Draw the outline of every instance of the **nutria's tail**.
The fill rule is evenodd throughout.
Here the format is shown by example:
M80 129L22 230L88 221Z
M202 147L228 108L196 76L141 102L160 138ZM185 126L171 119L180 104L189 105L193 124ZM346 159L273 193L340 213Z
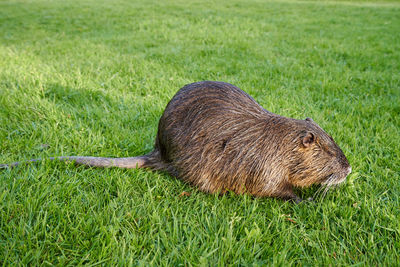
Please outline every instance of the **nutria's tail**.
M80 165L84 165L94 167L107 167L130 168L140 168L144 167L149 158L146 154L144 156L121 158L113 158L97 157L75 156L70 156L52 157L48 158L49 160L70 161ZM31 160L11 163L9 164L0 164L0 168L10 168L15 167L19 165L27 164L33 162L41 161L43 159L33 159Z
M174 176L178 176L178 173L175 169L171 164L166 162L162 159L161 154L157 148L146 155L134 157L118 158L97 157L81 156L70 156L50 157L46 159L51 160L65 161L72 162L79 165L83 165L93 167L103 167L108 168L112 167L123 168L148 168L154 170L158 170L165 171L169 173ZM0 169L12 168L21 165L25 165L29 163L36 162L43 160L39 158L40 159L35 159L7 164L0 164Z

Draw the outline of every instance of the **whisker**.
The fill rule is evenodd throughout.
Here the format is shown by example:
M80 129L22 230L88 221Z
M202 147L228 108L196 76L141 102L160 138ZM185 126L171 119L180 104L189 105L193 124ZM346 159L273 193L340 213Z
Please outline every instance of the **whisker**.
M324 188L326 186L322 185L321 185L314 194L313 197L313 199L317 199L320 195L320 194Z
M337 178L335 174L331 174L321 186L315 193L313 196L313 198L317 199L318 198L324 199L326 196L329 190L336 185L335 182L336 178Z
M332 186L327 185L329 186L326 186L323 192L322 199L326 197L327 193L331 187Z

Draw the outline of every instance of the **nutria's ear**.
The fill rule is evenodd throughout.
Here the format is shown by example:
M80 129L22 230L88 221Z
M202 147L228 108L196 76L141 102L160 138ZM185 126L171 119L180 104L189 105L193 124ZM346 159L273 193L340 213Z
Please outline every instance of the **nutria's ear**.
M308 117L304 120L311 122L312 122L314 121L310 118Z
M305 146L303 147L308 147L315 142L315 135L313 133L309 132L307 132L305 136L302 139L302 144Z

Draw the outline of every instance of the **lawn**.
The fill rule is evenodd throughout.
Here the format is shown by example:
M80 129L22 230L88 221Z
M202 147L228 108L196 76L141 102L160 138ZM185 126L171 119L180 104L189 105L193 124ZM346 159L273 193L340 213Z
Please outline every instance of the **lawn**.
M1 0L0 5L0 164L40 157L71 155L123 157L140 155L152 151L159 117L171 97L185 84L203 80L217 80L232 83L246 91L268 110L281 115L301 119L310 117L332 135L347 157L353 169L345 184L328 192L326 196L299 205L270 198L257 199L246 195L208 195L166 174L146 170L94 169L48 161L8 170L0 170L0 264L9 265L156 265L168 266L283 265L400 265L400 2L360 1L225 0L221 1L149 1ZM299 191L303 198L315 196L318 186Z

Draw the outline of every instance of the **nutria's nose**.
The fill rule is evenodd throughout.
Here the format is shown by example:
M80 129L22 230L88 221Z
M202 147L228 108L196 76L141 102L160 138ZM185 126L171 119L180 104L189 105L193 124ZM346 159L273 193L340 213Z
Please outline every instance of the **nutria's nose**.
M347 169L348 172L347 173L348 176L350 174L352 170L351 166L350 165Z

